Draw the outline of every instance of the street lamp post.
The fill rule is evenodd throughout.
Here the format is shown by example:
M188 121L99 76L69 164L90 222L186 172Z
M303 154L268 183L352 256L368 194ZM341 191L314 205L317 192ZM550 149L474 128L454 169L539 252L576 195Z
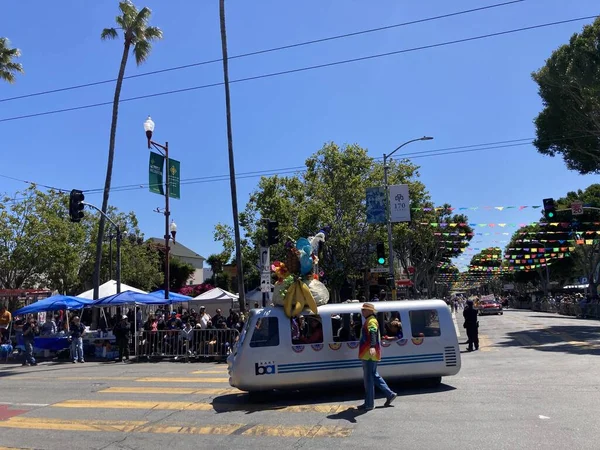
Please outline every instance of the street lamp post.
M146 134L149 150L153 147L163 155L165 159L165 209L164 213L165 219L165 233L164 237L165 241L165 280L164 284L165 300L169 300L169 285L170 281L169 260L169 252L170 248L169 243L170 238L169 231L173 232L173 239L176 232L176 226L173 222L171 228L169 224L170 209L169 204L169 155L168 142L165 142L164 146L151 140L155 126L155 124L149 115L143 125Z
M389 154L383 154L384 172L384 183L386 195L386 217L388 241L389 255L388 259L389 263L389 278L391 279L392 291L392 300L396 300L396 290L394 264L394 257L392 233L390 202L388 179L388 171L389 169L387 161L394 153L403 147L413 142L419 141L432 140L434 137L424 136L423 137L407 141L399 146Z

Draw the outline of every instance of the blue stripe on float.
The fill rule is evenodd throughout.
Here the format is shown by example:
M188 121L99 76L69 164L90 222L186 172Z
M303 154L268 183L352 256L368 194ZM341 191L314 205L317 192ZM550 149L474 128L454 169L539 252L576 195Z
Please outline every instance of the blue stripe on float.
M278 365L277 370L278 373L290 373L312 371L329 370L349 368L358 368L362 366L361 360L339 360L337 361L328 361L311 363L297 364L286 364ZM443 362L445 357L440 353L435 354L431 354L391 357L382 359L379 363L380 366L412 364L435 362Z
M282 364L278 365L278 369L297 368L318 367L326 365L344 365L356 363L360 365L361 364L359 359L353 360L349 360L345 359L343 360L312 362L296 363ZM380 364L384 362L391 361L400 361L434 357L443 357L443 353L434 353L430 354L424 354L400 356L391 357L383 358Z

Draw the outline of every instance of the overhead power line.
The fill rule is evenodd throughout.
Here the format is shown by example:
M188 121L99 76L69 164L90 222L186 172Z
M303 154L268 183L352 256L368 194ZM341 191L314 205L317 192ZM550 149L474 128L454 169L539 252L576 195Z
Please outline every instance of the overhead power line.
M595 19L599 15L594 15L525 27L450 41L416 47L361 57L299 68L242 78L230 81L230 84L251 81L307 71L375 59L390 56L436 48L501 36L537 29L586 20ZM54 110L11 117L0 119L0 123L67 112L82 110L103 106L113 105L113 100L109 101ZM223 85L223 81L214 83L172 90L132 97L120 100L121 103L180 93L187 92L215 87Z
M511 1L440 15L391 25L353 32L317 39L281 46L246 53L229 57L229 60L237 59L290 49L367 34L422 23L453 17L476 12L487 10L524 2L526 0L513 0ZM70 86L32 93L1 99L0 102L4 102L61 92L96 86L116 82L117 79L105 80ZM134 75L126 76L122 79L132 79L195 67L221 62L221 58L166 68Z

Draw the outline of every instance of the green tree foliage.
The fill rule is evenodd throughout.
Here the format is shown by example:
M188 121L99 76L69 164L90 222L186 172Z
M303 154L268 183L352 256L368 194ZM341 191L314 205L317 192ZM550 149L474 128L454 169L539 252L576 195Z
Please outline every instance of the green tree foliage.
M537 138L534 143L540 153L553 156L561 153L568 168L583 174L600 172L600 17L591 25L585 26L581 33L573 35L568 43L555 50L544 66L532 75L539 87L539 93L545 107L535 120L537 131Z
M147 60L152 48L152 42L162 38L162 32L159 28L149 25L151 10L146 7L138 10L130 0L119 1L120 14L115 18L118 28L105 28L101 34L101 40L117 39L119 29L123 35L124 45L114 95L109 144L107 168L101 211L105 213L108 211L108 205L112 176L118 118L118 111L122 84L129 55L132 48L135 59L138 66ZM94 284L95 290L99 284L100 270L102 258L102 251L105 228L105 216L100 216L99 224L96 242L95 267L94 273L95 277Z
M98 215L86 208L83 220L76 224L69 221L67 195L54 191L43 192L33 186L24 191L16 193L13 197L5 197L0 205L0 287L11 289L27 288L39 286L67 294L78 294L91 287L94 259L93 238L97 231ZM109 214L125 233L122 245L122 282L146 290L156 286L161 280L158 254L146 246L135 215L120 213L111 208ZM103 241L103 251L106 263L101 267L101 279L107 281L111 278L109 259L110 233L108 229ZM116 243L113 239L113 257L116 261ZM113 263L113 278L116 270Z
M12 84L16 79L15 74L24 72L22 64L13 61L21 55L21 54L19 49L10 47L10 41L4 37L0 37L0 79Z
M313 235L323 229L327 230L327 237L320 258L319 267L324 273L323 281L327 284L331 292L333 302L338 300L341 287L348 283L353 287L357 281L363 280L370 267L375 266L375 254L373 247L378 240L387 242L385 225L366 223L366 187L383 186L383 165L369 157L366 150L357 145L348 145L341 147L333 143L329 143L306 160L306 170L288 177L274 176L262 178L239 219L247 237L242 246L244 259L258 263L258 248L266 236L266 228L263 219L278 220L281 243L271 247L271 261L280 260L285 261L285 241ZM412 207L429 205L429 197L424 185L418 179L418 168L407 161L389 161L389 184L409 184ZM394 224L395 243L400 247L408 240L413 238L413 234L402 235L403 224ZM245 267L245 273L258 284L258 273L254 265L250 264ZM433 228L423 226L421 232L433 236Z

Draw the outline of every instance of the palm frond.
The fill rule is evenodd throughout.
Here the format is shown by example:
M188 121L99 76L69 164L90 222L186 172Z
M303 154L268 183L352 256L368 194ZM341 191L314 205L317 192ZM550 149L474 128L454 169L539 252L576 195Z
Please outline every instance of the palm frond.
M15 81L15 77L13 73L2 69L1 67L0 70L0 79L5 81L9 83L9 84L13 84Z
M129 0L124 0L119 3L119 8L122 13L119 17L122 19L122 23L118 24L124 29L126 29L131 27L135 21L138 15L138 11L134 4Z
M149 41L145 40L138 40L135 44L133 52L136 60L137 65L141 65L148 57L150 53L152 45Z
M116 39L118 36L116 29L112 28L106 28L102 31L101 36L102 41L103 40L110 39Z
M18 73L24 73L22 64L14 62L13 59L19 57L21 53L18 48L10 48L10 41L4 37L0 39L0 79L12 84L16 81L15 74Z
M161 29L157 27L153 26L150 26L145 29L144 34L145 39L149 41L159 40L163 38L163 33Z

